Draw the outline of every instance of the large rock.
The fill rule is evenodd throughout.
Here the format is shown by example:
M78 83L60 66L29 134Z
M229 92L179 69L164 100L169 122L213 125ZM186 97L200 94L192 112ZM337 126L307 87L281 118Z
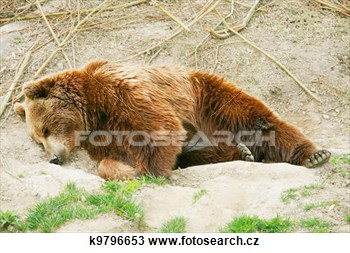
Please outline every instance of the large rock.
M285 206L280 200L281 194L284 190L313 183L316 179L315 170L307 169L303 167L286 164L273 164L251 163L240 161L233 162L193 167L187 169L175 171L172 180L172 185L168 185L160 187L148 187L142 190L136 198L139 203L141 203L145 212L145 222L155 229L159 229L164 222L177 216L182 216L188 219L187 232L216 232L234 217L244 214L257 215L264 218L271 218L279 213L283 213ZM208 192L202 196L197 202L194 202L194 196L200 189L204 189Z

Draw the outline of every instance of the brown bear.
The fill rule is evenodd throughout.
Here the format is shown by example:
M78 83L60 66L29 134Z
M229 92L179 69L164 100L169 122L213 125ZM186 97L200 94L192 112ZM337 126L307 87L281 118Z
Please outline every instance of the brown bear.
M105 179L128 179L148 173L168 177L175 166L185 167L202 164L238 160L265 162L283 162L310 167L315 167L329 161L330 152L318 149L300 130L280 118L261 101L247 94L233 84L215 75L178 68L162 67L148 67L125 66L106 61L95 61L80 69L63 71L26 84L22 87L26 99L23 103L15 105L15 111L25 119L32 139L43 145L50 158L51 163L62 164L77 145L86 149L91 157L99 161L98 174Z

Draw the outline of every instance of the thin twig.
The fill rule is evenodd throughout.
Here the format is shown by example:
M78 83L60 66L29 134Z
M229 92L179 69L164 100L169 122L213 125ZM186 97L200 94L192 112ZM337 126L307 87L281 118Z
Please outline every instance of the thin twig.
M0 118L7 106L9 101L11 98L14 90L19 80L23 74L29 62L32 52L31 48L25 55L23 60L19 68L19 69L14 78L14 80L11 85L0 107Z
M147 63L148 64L150 64L157 56L163 48L164 47L160 47L151 57Z
M209 34L205 36L200 43L198 43L194 51L195 62L195 66L197 70L198 68L198 51L201 46L210 38L210 34ZM225 19L225 20L231 16L232 16L235 10L234 3L235 5L235 1L233 0L231 0L231 2L230 13L224 17ZM213 29L215 30L217 28L222 24L222 20L220 20L214 27Z
M242 35L230 27L224 19L223 22L229 30L248 44L258 51L262 53L267 57L270 59L285 72L301 87L304 91L314 99L319 102L321 102L321 100L314 95L306 86L299 81L297 77L296 77L281 63L274 57L253 43L246 38ZM210 29L210 30L207 31L215 37L220 36L214 31Z
M42 17L49 29L58 47L60 47L62 46L57 37L51 26L46 17L40 4L39 0L36 0L36 4L42 16ZM61 48L62 52L63 55L67 63L69 68L72 68L72 65L68 57L63 48Z
M57 52L61 50L61 47L63 47L70 39L77 30L78 32L78 28L86 22L93 14L99 10L101 10L101 8L105 3L109 1L110 0L104 0L102 3L93 9L91 11L88 15L84 17L84 19L79 22L78 23L69 33L61 43L60 42L61 46L54 50L46 60L37 71L34 75L32 79L35 80L42 72L49 63L54 57L57 53ZM16 98L15 97L15 101L16 101L20 100L23 96L23 92L20 92Z
M109 7L101 9L101 11L111 11L118 10L130 7L148 2L150 0L137 0L139 1L135 1L121 5ZM34 19L40 18L42 16L39 14L33 14L35 15L31 15L19 17L14 19L15 18L4 18L0 19L0 23L4 22L13 21L29 20ZM65 15L69 15L73 12L69 11L64 11L63 12L47 13L45 17L50 18ZM79 12L81 14L91 13L90 12L95 9L84 9Z
M35 5L35 3L33 2L23 6L22 6L16 9L21 11L20 12L16 14L12 15L11 16L6 18L0 19L0 21L0 23L5 22L5 23L1 25L5 25L13 21L17 20L18 17L24 13L28 11L31 11L33 5ZM49 0L40 0L40 3L43 4ZM5 20L3 21L1 21L1 20Z
M190 29L182 22L176 17L163 8L157 1L153 0L152 1L152 3L156 5L159 9L171 18L177 23L181 26L182 26L183 29L187 31L190 31Z
M84 19L79 22L69 33L62 42L61 42L59 47L51 53L51 54L38 70L33 77L35 79L38 77L48 64L54 57L57 53L70 39L73 35L78 29L81 25L85 23L96 11L100 10L103 5L110 0L104 0L103 2L92 10L91 11L88 15L84 17Z
M343 14L347 16L350 16L350 12L349 8L346 7L339 3L336 4L329 2L318 0L313 0L316 2L320 4L325 6L334 11L336 11Z
M184 29L182 28L181 28L173 34L163 40L155 45L141 51L135 54L120 60L115 61L120 62L127 61L134 58L149 52L163 45L177 36L182 33ZM203 7L201 11L194 17L190 19L187 25L187 27L189 27L193 25L206 15L215 9L218 4L219 4L220 0L211 0L211 1L207 3L205 7Z
M241 24L234 27L232 29L238 32L245 28L248 24L256 10L256 9L260 2L260 0L255 0L254 4L251 7L248 13ZM218 38L223 39L225 39L233 35L233 33L229 30L227 31L221 31L220 33L224 32L223 33L225 34L221 34ZM219 35L218 31L217 34Z

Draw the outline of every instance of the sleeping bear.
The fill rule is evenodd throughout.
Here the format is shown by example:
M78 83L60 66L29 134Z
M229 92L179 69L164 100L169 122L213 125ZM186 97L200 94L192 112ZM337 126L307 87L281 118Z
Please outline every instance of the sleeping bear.
M31 136L35 141L43 145L51 163L60 164L65 162L76 146L80 146L87 150L91 158L99 161L98 172L101 177L107 180L119 179L124 180L148 173L158 176L170 176L173 168L237 160L264 162L285 162L312 168L327 162L331 156L328 150L319 150L299 129L280 118L260 100L249 95L233 84L215 75L196 71L170 67L126 66L106 61L94 61L81 69L69 70L46 76L39 80L26 83L23 87L25 102L15 104L15 112L25 119Z

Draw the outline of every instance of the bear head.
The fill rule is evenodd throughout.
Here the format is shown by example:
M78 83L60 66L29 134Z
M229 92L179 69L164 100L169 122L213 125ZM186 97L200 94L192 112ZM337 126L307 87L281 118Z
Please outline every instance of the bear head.
M37 143L42 144L49 157L50 163L59 164L63 163L75 147L75 132L84 130L81 103L81 94L80 93L81 85L84 81L81 73L72 71L68 71L45 77L37 81L33 81L26 83L23 87L23 91L25 98L24 103L16 103L14 107L15 112L25 120L30 135Z

